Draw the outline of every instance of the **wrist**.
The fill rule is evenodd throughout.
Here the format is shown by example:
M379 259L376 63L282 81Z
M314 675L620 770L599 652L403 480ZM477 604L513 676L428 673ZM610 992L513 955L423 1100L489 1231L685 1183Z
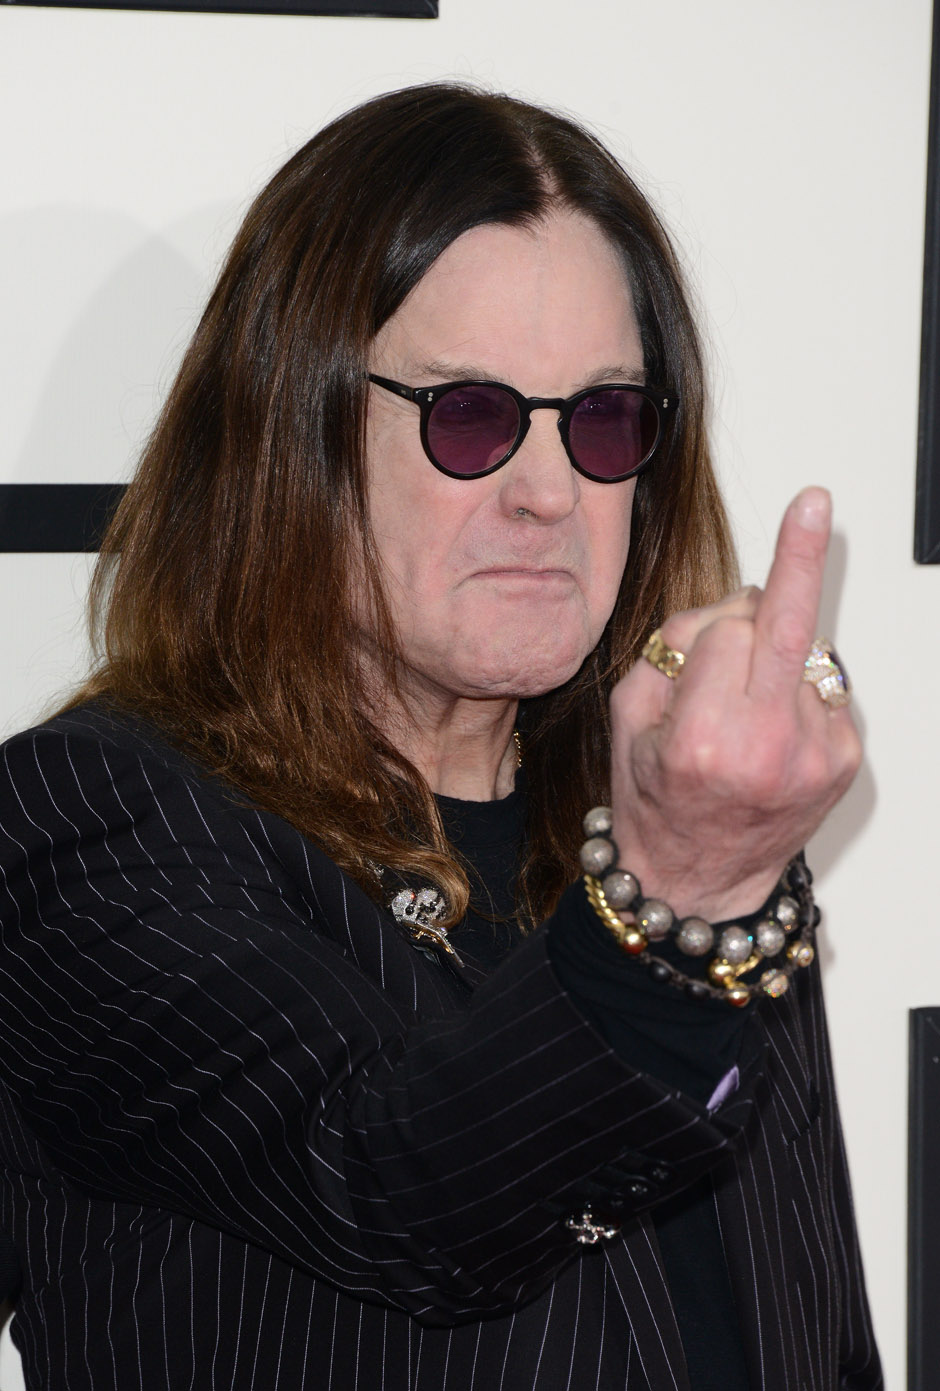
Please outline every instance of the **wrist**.
M727 885L702 886L707 873L695 874L664 873L658 865L648 865L641 855L628 855L630 870L643 886L644 896L667 902L678 918L699 917L714 923L728 922L757 913L772 895L786 868L786 863L751 876L744 876ZM619 845L614 834L614 844Z
M610 836L615 845L623 848L623 856L633 874L642 882L645 895L668 902L678 917L699 916L713 922L720 922L756 912L772 893L789 861L783 858L771 866L736 863L729 857L721 864L690 851L685 864L676 858L664 861L655 844L644 845L616 817L612 817Z
M588 901L623 951L648 967L654 979L680 986L693 996L709 995L740 1006L762 993L775 999L786 992L794 969L811 964L814 957L813 936L819 917L811 891L812 878L801 856L793 859L755 910L707 919L703 912L679 913L664 900L646 894L637 875L618 864L619 854L612 836L612 816L609 808L595 808L583 819L587 839L580 853ZM675 965L676 947L681 955L707 965L704 978L691 977ZM721 907L728 903L747 904L757 890L755 884L747 884L741 893L711 899Z

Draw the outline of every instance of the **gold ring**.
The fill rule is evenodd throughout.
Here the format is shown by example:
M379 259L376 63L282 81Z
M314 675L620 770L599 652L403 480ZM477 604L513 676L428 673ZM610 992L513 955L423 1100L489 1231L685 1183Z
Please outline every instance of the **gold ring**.
M653 667L672 680L677 678L686 660L685 654L668 646L665 642L658 628L651 634L642 651L642 655Z
M848 705L851 699L851 686L846 672L830 640L818 635L814 640L804 664L802 680L812 685L823 702L832 710Z

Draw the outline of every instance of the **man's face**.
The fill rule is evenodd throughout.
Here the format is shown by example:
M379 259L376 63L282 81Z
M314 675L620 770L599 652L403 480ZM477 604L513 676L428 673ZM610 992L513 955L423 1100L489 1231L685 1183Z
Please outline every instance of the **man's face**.
M404 656L406 685L416 697L521 698L552 690L573 675L596 644L615 603L628 551L634 480L608 485L584 478L572 468L559 437L556 411L537 410L519 451L497 472L479 479L453 479L436 470L421 449L418 406L371 386L367 454L369 513L387 596ZM493 225L473 229L450 244L375 339L370 369L413 387L465 379L491 379L511 385L527 396L566 397L586 387L617 381L642 381L643 357L630 291L618 254L593 222L578 214L561 211L530 230Z

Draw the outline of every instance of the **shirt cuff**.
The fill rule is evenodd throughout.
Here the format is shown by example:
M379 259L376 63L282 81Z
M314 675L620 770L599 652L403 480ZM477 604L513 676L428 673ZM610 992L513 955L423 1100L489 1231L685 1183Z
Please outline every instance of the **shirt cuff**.
M738 1082L730 1081L754 1007L734 1008L716 998L692 999L670 983L654 981L644 966L626 954L597 916L586 897L583 880L567 889L548 925L547 950L555 975L580 1011L624 1061L714 1109L732 1092Z

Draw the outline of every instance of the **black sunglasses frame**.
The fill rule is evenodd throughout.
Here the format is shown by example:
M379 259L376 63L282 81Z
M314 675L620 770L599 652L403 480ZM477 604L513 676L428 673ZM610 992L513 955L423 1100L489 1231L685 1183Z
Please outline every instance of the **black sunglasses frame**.
M661 444L668 419L680 404L678 394L667 388L626 383L607 383L581 391L568 398L528 398L509 385L491 380L463 380L416 388L368 372L368 381L419 406L421 443L426 455L435 468L449 477L461 480L472 480L488 476L506 464L521 446L527 434L532 410L551 409L559 411L558 427L563 446L573 468L584 477L596 482L617 483L637 476L652 462ZM497 462L478 472L462 473L447 468L433 455L428 438L428 424L433 407L443 396L454 390L472 386L496 387L514 399L519 412L519 425L516 437L510 448ZM586 399L609 389L625 390L648 399L657 411L658 431L653 444L643 460L625 473L612 477L601 477L584 469L573 455L569 440L570 421L579 404Z

